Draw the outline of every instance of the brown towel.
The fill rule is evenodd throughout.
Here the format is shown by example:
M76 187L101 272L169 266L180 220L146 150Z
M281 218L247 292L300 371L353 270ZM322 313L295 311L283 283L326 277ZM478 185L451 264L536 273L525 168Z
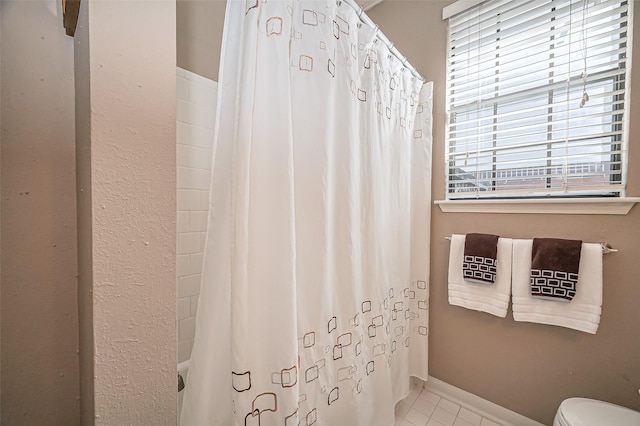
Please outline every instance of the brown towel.
M463 279L466 281L483 284L493 284L496 278L497 264L497 246L499 237L495 235L471 233L466 235L464 249L463 272Z
M571 301L575 295L581 254L582 241L546 238L534 238L533 242L530 281L531 295L535 298L567 302Z

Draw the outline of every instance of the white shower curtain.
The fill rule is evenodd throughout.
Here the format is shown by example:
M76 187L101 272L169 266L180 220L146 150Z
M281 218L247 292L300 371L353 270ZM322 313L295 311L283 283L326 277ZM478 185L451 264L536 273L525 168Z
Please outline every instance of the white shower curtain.
M297 0L228 0L221 67L209 224L195 338L181 419L182 426L227 425L279 425L370 426L394 424L394 404L408 394L410 375L427 379L428 305L431 139L431 83L423 84L392 54L369 25L361 24L356 11L344 2Z

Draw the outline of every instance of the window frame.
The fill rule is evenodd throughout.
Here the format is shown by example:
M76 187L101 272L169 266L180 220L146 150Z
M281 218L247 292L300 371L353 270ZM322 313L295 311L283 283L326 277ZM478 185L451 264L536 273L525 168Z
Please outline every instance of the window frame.
M449 91L447 91L447 99L446 103L447 111L445 127L447 143L445 151L445 200L435 201L443 211L465 211L506 212L521 213L528 212L543 213L547 212L557 213L561 210L571 213L584 211L590 214L626 214L638 199L625 197L628 151L621 162L620 177L623 187L616 196L608 196L604 197L590 194L568 195L559 192L551 196L500 194L500 190L491 197L470 197L456 196L457 192L450 192L451 172L450 154L448 150L450 129L449 118ZM630 82L631 55L633 34L633 1L627 1L627 57L624 87L625 91L624 104L626 116L623 122L623 130L622 143L626 144L625 148L628 149L629 122ZM471 2L467 1L460 1L446 7L443 11L443 19L475 6L483 1L476 0ZM590 76L589 84L595 84L600 73L596 73ZM447 32L447 61L450 47L450 31L448 27ZM495 159L497 150L493 150L492 163L496 163ZM448 83L449 77L449 66L447 66L446 77ZM535 205L541 205L542 207L531 209ZM546 134L551 134L553 130L549 129ZM611 117L614 118L616 112L612 112ZM482 207L472 208L474 204ZM490 204L496 206L489 209ZM571 139L581 139L577 136ZM494 167L494 180L496 179ZM549 85L551 91L553 85ZM524 210L521 206L527 206ZM523 169L521 173L527 172Z

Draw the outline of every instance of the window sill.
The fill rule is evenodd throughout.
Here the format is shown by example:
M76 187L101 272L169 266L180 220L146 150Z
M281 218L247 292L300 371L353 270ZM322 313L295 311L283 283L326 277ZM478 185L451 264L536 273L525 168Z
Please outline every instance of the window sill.
M626 215L636 203L640 203L640 197L629 197L627 198L600 198L578 199L536 199L500 200L481 199L459 200L437 200L433 202L440 207L442 212L449 213L502 213L569 214L612 215Z

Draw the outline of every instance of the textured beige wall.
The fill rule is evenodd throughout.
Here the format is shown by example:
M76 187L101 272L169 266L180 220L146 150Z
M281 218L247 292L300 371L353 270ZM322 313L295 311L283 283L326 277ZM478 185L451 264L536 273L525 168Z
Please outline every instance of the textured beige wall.
M222 0L177 0L177 66L218 82L218 71L226 1Z
M90 143L90 149L79 150L79 156L89 161L78 170L79 191L90 190L90 197L79 194L79 245L90 251L90 258L80 257L80 302L92 304L92 309L81 310L82 351L93 351L93 367L83 355L81 367L82 397L93 398L93 405L83 406L82 418L89 419L93 411L96 425L170 425L176 422L176 308L175 265L176 105L176 3L164 1L83 1L81 38L76 45L76 68L80 74L78 111L79 143ZM86 377L93 368L93 377ZM93 342L88 334L92 328Z
M565 215L445 214L435 205L432 211L431 303L430 330L430 375L546 424L551 424L556 410L562 400L571 396L584 396L608 401L640 410L638 391L640 387L640 340L638 336L640 288L638 281L640 270L637 254L640 247L640 206L635 206L628 216ZM510 312L505 319L449 305L447 301L447 271L449 243L443 238L451 233L484 232L519 238L546 236L582 239L591 242L608 241L621 252L604 257L604 301L600 328L595 336L563 328L529 323L515 323ZM367 13L425 78L434 81L434 102L433 199L444 199L444 156L446 23L441 20L441 9L452 1L409 1L387 0ZM640 124L636 117L640 108L640 67L635 66L632 79L631 146L628 196L640 196ZM635 13L635 36L640 39L640 13ZM640 43L635 43L634 55L640 60Z
M78 341L76 299L76 236L75 185L73 40L65 35L61 23L60 1L2 1L1 17L2 45L1 52L2 178L2 267L1 304L2 368L2 425L79 425L78 394Z

